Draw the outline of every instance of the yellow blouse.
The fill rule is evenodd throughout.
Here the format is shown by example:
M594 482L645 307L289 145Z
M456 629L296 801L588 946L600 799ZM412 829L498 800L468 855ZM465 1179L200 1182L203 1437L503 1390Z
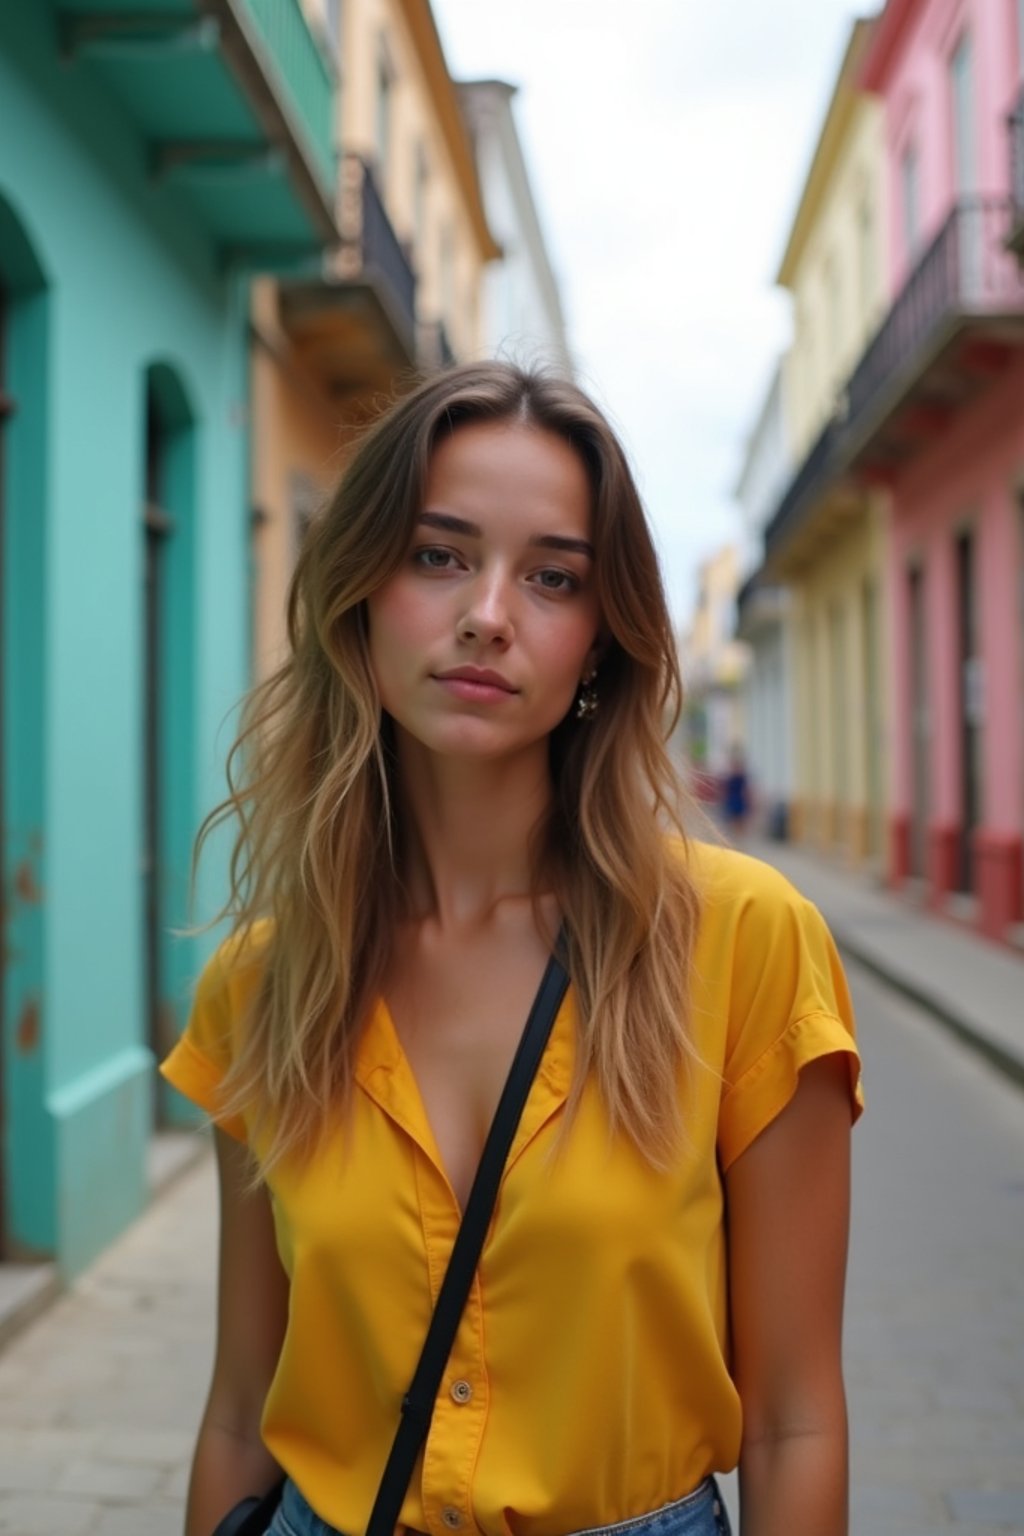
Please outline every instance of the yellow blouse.
M722 1174L788 1102L802 1066L827 1053L847 1054L854 1119L862 1106L851 1004L836 949L817 911L769 866L720 847L692 845L691 859L705 902L696 955L693 1038L703 1065L680 1068L686 1143L671 1172L656 1173L623 1137L610 1138L599 1094L592 1084L558 1157L548 1157L571 1082L575 1022L572 990L562 1005L509 1157L491 1229L436 1406L422 1462L403 1505L402 1524L439 1536L456 1531L494 1536L553 1536L632 1518L691 1491L707 1474L737 1464L742 1410L729 1371ZM279 1250L291 1283L289 1325L262 1419L265 1443L323 1519L345 1532L364 1529L458 1226L459 1213L414 1081L387 1010L378 1002L360 1041L351 1125L344 1158L335 1140L310 1165L279 1167L269 1179ZM162 1067L165 1077L217 1119L219 1084L231 1056L246 999L257 980L263 931L228 966L223 945L200 977L189 1027ZM244 1140L246 1121L237 1118L222 1128Z

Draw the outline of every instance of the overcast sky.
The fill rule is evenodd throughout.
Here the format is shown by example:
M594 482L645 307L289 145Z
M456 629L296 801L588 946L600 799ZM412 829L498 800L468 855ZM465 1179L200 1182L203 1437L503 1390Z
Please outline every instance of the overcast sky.
M600 0L432 0L450 68L456 78L499 77L521 87L514 106L583 381L608 411L625 439L657 534L674 612L681 623L692 609L697 561L739 533L733 495L745 441L790 328L788 301L773 286L787 233L855 13L847 0Z

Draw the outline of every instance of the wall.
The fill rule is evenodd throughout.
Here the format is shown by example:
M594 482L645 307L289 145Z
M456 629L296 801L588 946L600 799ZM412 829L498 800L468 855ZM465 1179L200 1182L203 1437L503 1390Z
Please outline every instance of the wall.
M915 260L944 222L954 197L953 124L949 65L965 28L970 31L973 42L976 137L976 192L998 196L1005 195L1009 185L1008 139L1005 121L1019 90L1018 54L1013 6L1000 0L934 0L911 8L906 30L883 78L872 82L885 91L889 220L888 263L890 291L897 292L909 274ZM918 146L920 214L920 238L916 253L908 248L904 227L904 204L900 166L909 143Z
M136 1213L144 1196L144 1145L150 1122L151 1056L144 1042L141 909L142 527L145 369L162 362L180 383L194 419L193 717L179 723L190 744L194 814L220 791L217 728L246 677L243 614L246 564L244 298L238 276L219 270L187 206L149 176L145 147L85 64L60 66L49 7L17 7L0 11L0 92L7 130L0 138L0 193L29 233L46 276L49 310L45 341L47 463L36 502L7 508L9 521L39 523L45 612L42 623L42 927L37 977L28 979L38 1004L39 1103L22 1107L23 1150L46 1148L37 1168L20 1161L9 1212L20 1245L31 1251L57 1251L66 1269L76 1270ZM183 950L172 1004L181 1009L192 963ZM16 992L26 980L10 972L6 980ZM218 884L211 869L204 890Z
M993 830L1018 832L1024 819L1024 748L1021 719L1024 682L1019 599L1024 563L1018 498L1024 482L1024 362L1021 358L996 386L976 402L946 439L901 478L894 489L900 514L893 524L892 601L901 643L895 647L898 719L907 722L911 710L905 572L910 561L922 561L926 571L927 642L931 669L931 820L944 824L959 822L960 808L957 607L953 582L953 545L958 529L970 525L976 537L978 607L984 674L982 821ZM894 739L892 794L894 812L908 813L912 794L909 732L904 728Z
M852 371L887 308L885 259L887 222L883 180L884 116L877 101L860 96L851 107L834 165L811 215L809 230L787 282L794 295L794 341L784 366L787 416L795 459L803 459L835 407L838 392Z

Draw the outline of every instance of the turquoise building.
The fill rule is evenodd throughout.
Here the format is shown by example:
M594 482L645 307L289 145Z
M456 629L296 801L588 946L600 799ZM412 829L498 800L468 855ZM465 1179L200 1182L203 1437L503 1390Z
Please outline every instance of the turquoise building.
M155 1085L154 1059L180 1030L200 947L168 933L185 922L190 845L199 818L220 794L231 707L249 678L248 280L259 271L304 271L334 241L333 74L296 0L38 0L0 7L0 807L2 818L4 947L0 1063L0 1258L55 1258L65 1276L76 1272L138 1213L146 1198L146 1149L155 1124L172 1112ZM206 872L219 892L223 869Z

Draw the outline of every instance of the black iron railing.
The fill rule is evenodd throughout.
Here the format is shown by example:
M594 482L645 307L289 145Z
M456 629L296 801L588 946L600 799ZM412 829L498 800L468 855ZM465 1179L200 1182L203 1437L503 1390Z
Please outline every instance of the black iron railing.
M977 197L958 202L909 278L850 379L846 390L847 418L850 429L890 383L914 367L929 342L949 320L964 313L1013 312L1024 309L1024 273L1007 248L1015 213L1009 199Z
M416 276L405 249L395 233L377 186L372 168L358 156L349 154L344 157L342 186L341 223L343 240L339 269L343 275L370 277L385 286L403 331L411 338L415 329Z
M764 537L766 553L770 553L784 543L808 501L819 494L823 485L827 483L838 436L837 420L833 417L828 422L791 480L780 500L775 512L766 526Z
M954 325L973 315L1024 314L1024 270L1008 248L1016 208L1009 198L974 197L959 201L914 269L840 394L838 406L786 489L765 532L766 552L785 542L805 507L839 475L886 417L888 400L897 404Z

